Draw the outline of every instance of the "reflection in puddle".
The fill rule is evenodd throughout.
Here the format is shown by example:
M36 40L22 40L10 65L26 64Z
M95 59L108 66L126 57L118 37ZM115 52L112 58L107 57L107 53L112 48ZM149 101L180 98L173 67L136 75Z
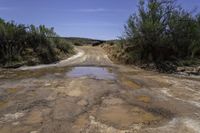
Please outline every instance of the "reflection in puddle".
M103 67L74 67L71 72L67 73L67 76L72 77L74 78L87 76L88 77L98 79L111 79L111 80L115 79L115 74L109 71L107 68Z

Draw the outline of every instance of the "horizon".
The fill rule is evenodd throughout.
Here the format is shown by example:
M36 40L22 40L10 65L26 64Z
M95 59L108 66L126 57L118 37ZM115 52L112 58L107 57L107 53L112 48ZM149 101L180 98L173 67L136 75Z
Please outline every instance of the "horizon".
M138 0L128 0L125 2L122 0L108 0L110 1L102 0L88 0L82 1L78 0L74 1L70 0L62 0L58 2L54 0L48 1L50 0L45 0L41 1L37 0L33 1L19 0L20 1L10 0L0 0L0 18L5 19L3 20L9 21L14 20L17 24L22 23L28 25L33 24L37 26L40 25L44 25L48 27L54 27L56 33L62 37L70 37L89 38L103 40L110 40L117 39L122 35L124 30L124 26L130 15L137 11ZM200 4L198 0L184 1L178 0L178 4L179 4L185 9L191 11L196 8L198 12L199 10Z

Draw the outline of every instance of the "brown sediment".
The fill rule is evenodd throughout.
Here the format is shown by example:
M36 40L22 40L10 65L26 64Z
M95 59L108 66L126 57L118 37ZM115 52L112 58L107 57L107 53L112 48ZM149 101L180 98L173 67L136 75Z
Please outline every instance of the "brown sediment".
M6 89L6 92L10 94L18 93L17 92L21 89L19 88L10 88Z
M127 78L122 77L120 80L121 84L126 87L132 89L140 89L141 87L139 84Z
M89 116L86 114L79 116L73 124L72 130L73 128L74 133L76 132L80 132L84 130L89 124Z
M27 116L24 122L27 124L31 124L30 125L41 123L42 121L43 120L41 111L37 110L34 110L28 114L28 118Z
M117 129L131 129L131 128L134 124L138 124L149 125L165 121L167 119L162 115L164 114L159 114L149 110L148 108L143 108L135 105L131 105L127 103L127 102L120 98L110 96L106 98L105 98L99 106L95 106L89 111L88 116L92 116L98 121L101 123L103 123L111 127L115 127Z
M151 102L151 98L148 96L142 95L144 96L138 96L137 99L138 101L146 103L150 103Z
M97 120L119 129L129 129L134 124L146 124L153 123L156 121L162 121L162 119L165 119L160 115L154 114L145 110L141 108L140 107L123 104L119 105L118 105L102 106L98 109L96 110L95 108L92 112L94 113L92 113Z
M9 101L6 101L0 100L0 108L2 108L6 106L8 102Z

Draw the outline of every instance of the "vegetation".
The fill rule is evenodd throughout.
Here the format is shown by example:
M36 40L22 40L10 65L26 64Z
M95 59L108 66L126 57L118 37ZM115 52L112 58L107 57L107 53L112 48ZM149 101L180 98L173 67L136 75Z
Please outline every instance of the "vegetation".
M51 63L57 61L62 57L67 54L68 55L72 53L73 49L72 45L68 43L63 39L58 38L58 35L55 33L53 28L47 28L43 25L36 27L33 25L28 26L21 24L17 24L12 21L10 22L6 22L2 19L0 19L0 66L7 67L17 67L25 64L29 65L33 65L41 63Z
M65 39L65 40L71 43L72 43L77 46L86 45L91 45L98 42L101 43L106 42L102 40L98 40L87 38L72 37L67 37L63 39Z
M195 15L194 12L189 12L185 10L179 6L177 6L175 0L149 0L146 4L144 0L140 0L138 8L138 13L131 15L125 27L125 33L121 40L123 44L119 46L124 50L122 55L126 57L126 62L128 63L145 64L149 64L154 63L158 69L160 66L162 70L162 64L166 64L168 62L172 62L177 65L175 62L179 60L191 60L196 59L200 57L200 15Z

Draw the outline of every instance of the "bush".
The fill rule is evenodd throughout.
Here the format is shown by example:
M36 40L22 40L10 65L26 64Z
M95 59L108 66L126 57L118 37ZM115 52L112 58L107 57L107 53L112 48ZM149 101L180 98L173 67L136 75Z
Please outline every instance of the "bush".
M57 47L62 52L66 54L74 49L73 48L70 44L68 44L64 43L64 41L60 39L56 33L55 33L53 28L47 28L43 25L36 27L33 25L28 26L20 24L16 24L12 21L10 22L6 22L2 19L0 19L0 64L1 66L5 66L7 64L14 64L11 62L23 62L28 60L27 57L31 58L27 54L28 54L27 49L33 51L33 56L37 56L32 58L38 58L41 62L39 63L50 63L54 62L58 60L58 56L56 52Z
M200 51L200 15L194 16L194 14L188 12L183 9L179 6L177 6L174 0L149 0L146 4L144 0L140 0L138 8L138 14L131 15L125 27L125 33L123 37L124 42L123 47L128 48L132 50L126 53L132 62L148 63L152 63L160 64L161 62L179 60L177 59L194 58L198 58Z
M73 48L72 49L72 44L71 44L63 39L62 39L57 43L56 44L57 48L61 51L65 53L71 53Z

